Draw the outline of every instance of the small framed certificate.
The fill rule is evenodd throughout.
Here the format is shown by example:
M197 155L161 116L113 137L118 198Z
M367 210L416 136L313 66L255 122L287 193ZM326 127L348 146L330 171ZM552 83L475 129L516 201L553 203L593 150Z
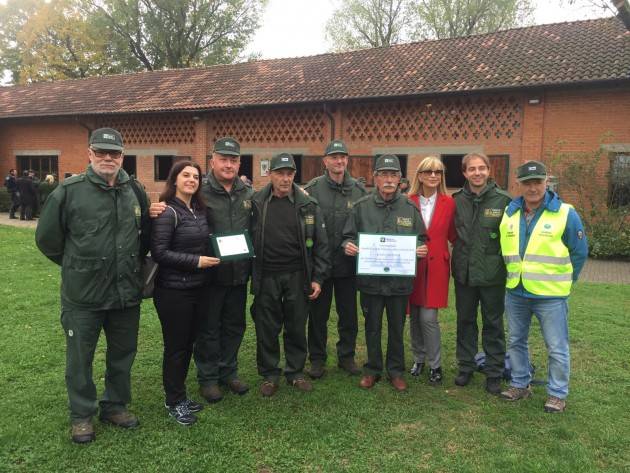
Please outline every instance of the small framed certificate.
M358 237L357 274L362 275L391 276L402 276L415 277L417 260L416 251L418 244L416 235L377 234L359 233Z
M210 235L210 242L214 251L214 255L224 261L252 258L254 255L253 247L248 232L244 230L244 232L224 234L216 234Z

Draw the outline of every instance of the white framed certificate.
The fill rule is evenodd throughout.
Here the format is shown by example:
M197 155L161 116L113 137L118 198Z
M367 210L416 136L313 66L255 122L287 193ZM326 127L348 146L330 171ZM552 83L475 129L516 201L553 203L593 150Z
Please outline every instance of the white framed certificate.
M418 245L417 235L378 234L364 233L359 233L358 237L357 274L362 275L393 276L399 276L416 277L416 249Z
M223 260L227 260L246 259L254 256L252 244L247 231L238 233L211 235L210 237L211 243L215 256Z

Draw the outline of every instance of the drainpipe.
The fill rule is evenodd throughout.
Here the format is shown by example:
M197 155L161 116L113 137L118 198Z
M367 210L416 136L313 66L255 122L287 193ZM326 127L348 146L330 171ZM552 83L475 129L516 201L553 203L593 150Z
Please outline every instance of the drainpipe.
M327 117L329 118L330 122L330 130L331 135L330 139L331 141L335 139L335 121L334 117L330 111L327 103L323 103L323 110Z

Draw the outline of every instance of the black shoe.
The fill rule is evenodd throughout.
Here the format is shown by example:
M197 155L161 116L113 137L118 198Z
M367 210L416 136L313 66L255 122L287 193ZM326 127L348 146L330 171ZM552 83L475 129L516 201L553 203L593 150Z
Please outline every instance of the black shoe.
M203 405L194 401L190 399L184 399L186 400L180 402L187 405L188 409L191 413L196 413L201 411L205 408L204 407ZM170 407L165 401L165 408L169 411Z
M454 381L457 386L465 386L469 384L473 376L473 372L464 372L460 371Z
M499 377L487 377L486 380L486 386L485 388L488 393L495 395L499 395L501 392L501 378Z
M19 218L14 215L10 215L9 218L12 219L16 219Z
M441 367L437 367L439 368L429 370L429 383L433 385L439 384L443 383L442 382L443 377Z
M321 360L316 360L311 362L311 366L308 372L309 377L313 379L318 379L323 377L326 372L324 362Z
M424 363L414 362L414 363L409 373L413 376L419 376L423 371L424 367Z
M194 424L197 420L196 415L192 414L188 406L187 399L174 406L169 406L168 409L169 415L175 419L175 421L182 425L190 425Z

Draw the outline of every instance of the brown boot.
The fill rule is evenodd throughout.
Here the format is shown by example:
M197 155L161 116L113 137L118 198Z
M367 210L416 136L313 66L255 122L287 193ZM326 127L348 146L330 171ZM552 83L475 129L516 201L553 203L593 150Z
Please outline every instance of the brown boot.
M313 390L313 386L311 382L307 380L303 377L298 377L289 382L288 380L288 383L297 389L303 392L310 392Z
M366 389L370 389L379 381L380 377L381 376L371 375L364 375L361 379L359 385L362 388Z
M271 397L277 392L279 385L271 381L266 380L261 384L260 389L261 395L264 397Z
M207 386L200 386L200 392L201 396L205 398L208 403L217 403L223 399L223 394L221 390L217 384L212 384Z
M242 395L246 394L249 390L249 386L244 382L237 378L234 378L226 383L231 392L235 394Z
M128 429L131 428L135 428L139 426L139 421L137 417L125 409L126 410L121 411L111 412L101 412L99 418L101 422L108 423L119 427Z
M95 440L95 434L93 426L91 419L86 419L88 420L74 421L72 422L72 426L71 435L72 441L79 444L87 443L91 442Z
M338 364L338 366L349 374L352 375L357 375L361 373L361 371L356 364L354 358L345 358L347 359L340 360Z

